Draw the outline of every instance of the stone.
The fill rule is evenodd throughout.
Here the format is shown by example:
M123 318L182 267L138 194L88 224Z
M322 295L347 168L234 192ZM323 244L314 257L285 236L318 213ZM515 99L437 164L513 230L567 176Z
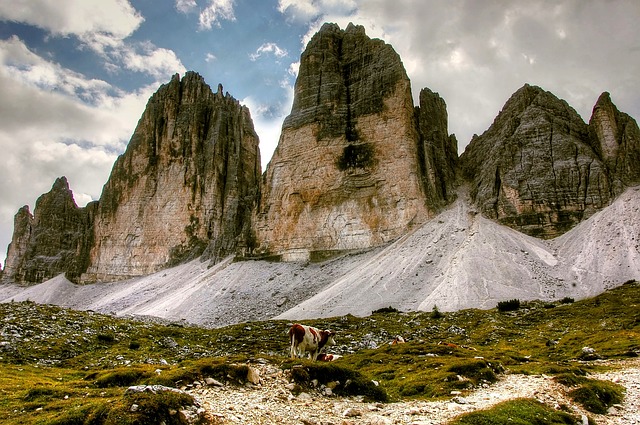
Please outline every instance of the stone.
M221 382L209 377L208 377L206 378L205 379L205 383L210 386L213 386L220 387L224 386Z
M357 417L362 416L362 411L358 409L353 407L349 407L343 412L343 416L349 418L353 417Z
M247 377L247 381L252 384L255 385L259 385L261 381L260 373L257 369L250 366L248 368Z
M299 393L296 398L301 401L310 401L312 400L312 396L308 393L304 392Z
M86 261L91 242L90 233L96 203L90 203L84 208L77 207L66 177L59 177L54 183L50 191L40 196L36 202L34 214L30 213L28 206L22 207L14 217L14 233L8 249L3 278L17 282L31 284L40 283L63 273L72 281L76 281L86 266Z
M562 234L610 203L610 183L605 164L598 158L591 144L588 127L573 108L552 94L538 87L525 85L511 96L490 127L480 136L475 136L460 157L460 164L465 177L470 183L472 199L484 215L527 234L542 238L552 238Z
M187 72L181 80L177 74L151 97L125 152L117 159L100 198L93 228L93 243L89 257L89 265L81 280L85 282L118 280L151 273L172 265L203 255L216 261L250 245L251 214L257 199L261 171L258 141L248 109L228 94L223 94L221 85L215 94L196 72Z

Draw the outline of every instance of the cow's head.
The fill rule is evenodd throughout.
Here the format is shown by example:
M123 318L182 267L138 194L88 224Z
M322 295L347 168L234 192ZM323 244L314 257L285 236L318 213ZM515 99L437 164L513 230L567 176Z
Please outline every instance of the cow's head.
M322 331L324 337L325 335L326 339L326 343L324 345L328 346L329 345L336 345L336 343L334 339L334 337L336 334L336 332L331 330L327 330L329 329Z

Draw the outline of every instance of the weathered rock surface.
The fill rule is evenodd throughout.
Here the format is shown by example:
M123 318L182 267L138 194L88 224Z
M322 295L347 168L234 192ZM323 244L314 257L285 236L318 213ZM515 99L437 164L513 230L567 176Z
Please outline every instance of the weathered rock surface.
M627 187L640 183L640 131L635 120L628 115L620 112L612 102L609 93L605 92L599 98L593 110L589 125L590 130L595 149L606 166L609 175L614 196L618 196Z
M199 74L189 72L181 79L176 75L152 96L124 154L117 159L100 199L94 227L94 244L90 253L89 268L82 278L84 282L111 280L151 273L172 264L204 254L208 257L219 258L249 244L251 213L254 207L261 172L258 141L248 109L229 95L224 95L220 85L214 94Z
M426 202L425 188L435 185L442 192L442 184L436 181L440 177L431 168L435 165L423 156L432 154L429 139L419 148L420 142L409 81L400 58L390 45L366 36L363 27L350 24L344 31L334 24L325 24L309 43L301 58L292 111L284 123L279 144L267 169L255 226L259 253L281 254L284 259L307 259L317 253L375 247L398 237L428 218L433 207ZM433 124L425 120L425 129L440 128L441 121ZM446 110L443 129L446 137ZM426 182L422 175L430 175Z
M427 88L423 88L420 93L419 105L416 109L416 113L419 136L420 173L423 179L424 189L428 205L445 205L454 200L457 185L458 159L457 140L455 136L448 134L448 118L445 101L441 97Z
M8 252L5 267L4 278L21 283L40 283L64 272L71 281L75 280L86 267L86 260L90 242L90 231L95 203L90 203L86 208L77 208L66 178L62 177L56 180L50 192L43 195L37 200L33 216L27 206L22 207L14 217L14 233Z
M609 204L611 200L611 187L607 167L592 147L589 129L577 113L565 102L538 87L525 85L511 97L488 130L479 137L474 137L460 159L465 174L472 184L472 197L484 215L531 235L544 238L551 238L562 234L590 215Z

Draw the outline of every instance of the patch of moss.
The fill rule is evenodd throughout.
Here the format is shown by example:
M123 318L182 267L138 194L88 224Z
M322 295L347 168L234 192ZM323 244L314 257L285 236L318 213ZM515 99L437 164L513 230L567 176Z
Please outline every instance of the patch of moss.
M292 380L296 383L304 387L312 387L312 381L316 381L319 385L326 385L331 382L338 383L333 390L334 393L341 396L363 396L368 400L383 402L389 401L389 398L385 390L361 373L353 369L332 363L316 362L305 362L299 365L291 365L290 371Z
M449 425L501 425L505 424L516 425L552 425L556 424L577 425L583 423L578 418L565 412L558 411L536 400L521 398L500 403L488 409L464 414L453 420Z
M96 377L95 381L95 385L100 388L117 387L123 387L140 384L143 380L152 376L150 372L137 368L118 368L99 373Z
M337 159L336 164L337 168L341 171L358 168L369 168L375 164L375 150L373 145L369 143L351 143L344 147L342 155Z
M624 396L624 387L608 381L595 380L589 379L579 387L569 392L569 397L576 402L580 404L588 411L599 414L606 414L609 408L615 404L622 403Z

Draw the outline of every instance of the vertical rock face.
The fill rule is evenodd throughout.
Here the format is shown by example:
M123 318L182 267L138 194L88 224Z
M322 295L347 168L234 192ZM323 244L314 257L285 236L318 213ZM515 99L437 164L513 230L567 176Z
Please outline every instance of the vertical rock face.
M474 138L460 158L465 174L472 184L472 196L484 214L512 227L534 236L549 238L556 237L610 202L610 186L606 167L592 147L588 127L571 107L551 94L537 87L525 85L510 98L489 129L481 136Z
M151 273L169 265L204 254L209 257L219 258L247 245L250 234L250 221L258 190L260 167L258 141L248 109L227 94L223 95L221 85L215 94L198 74L189 71L181 80L177 75L152 96L124 154L117 159L100 199L93 232L94 242L89 258L90 266L82 278L84 282L118 279Z
M88 236L92 221L92 212L94 205L90 204L85 208L77 208L65 176L56 180L50 192L43 195L37 200L33 216L26 205L19 210L14 219L14 232L11 244L9 246L5 268L4 277L20 283L38 283L51 278L61 273L66 273L71 280L77 279L85 267L89 242Z
M609 93L604 92L599 98L593 110L589 125L594 147L606 166L610 177L614 195L619 195L626 187L640 183L640 131L635 120L628 115L620 112L612 102Z
M429 209L426 204L420 163L419 140L409 80L399 57L392 47L379 40L368 38L361 26L349 25L344 31L334 24L325 24L309 43L301 58L292 111L284 122L280 141L266 172L255 226L259 253L282 254L284 259L307 259L311 255L328 251L374 247L401 235L414 224L422 222L428 217Z
M448 118L445 101L439 95L424 87L420 93L420 105L416 110L416 114L420 139L419 149L421 172L425 188L424 188L428 205L442 205L447 204L454 200L457 178L458 159L457 142L455 135L448 135Z

